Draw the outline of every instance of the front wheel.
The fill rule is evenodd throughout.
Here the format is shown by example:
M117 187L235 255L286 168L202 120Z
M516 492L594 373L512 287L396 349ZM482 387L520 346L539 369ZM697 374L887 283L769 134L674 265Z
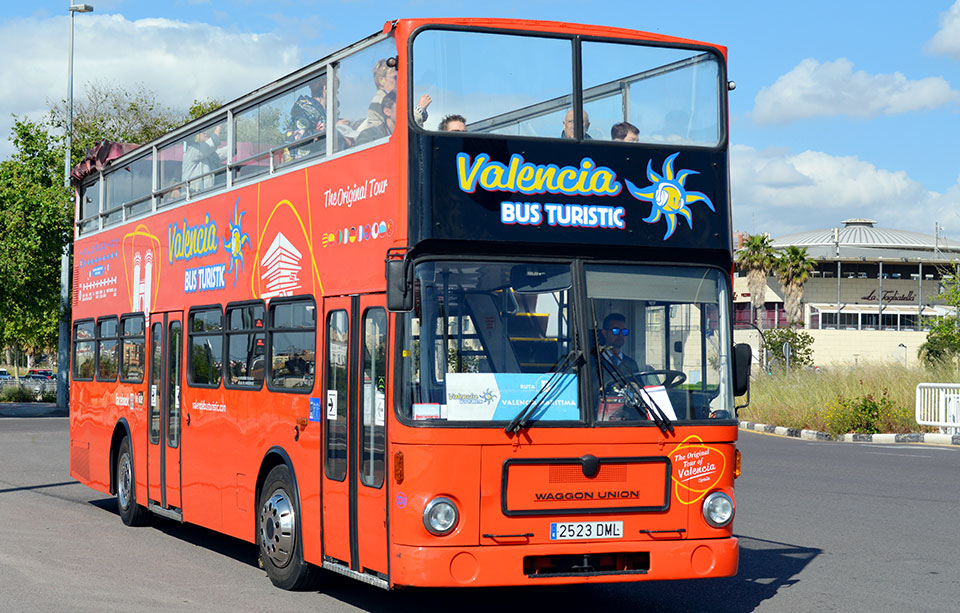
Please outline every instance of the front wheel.
M301 590L316 581L317 568L304 561L301 541L299 508L293 495L295 491L289 469L286 465L278 465L269 472L260 491L258 507L257 542L259 550L260 562L274 585L285 590Z
M124 524L130 526L137 526L146 523L147 511L136 502L133 456L129 438L124 438L119 448L115 470L116 495L119 515Z

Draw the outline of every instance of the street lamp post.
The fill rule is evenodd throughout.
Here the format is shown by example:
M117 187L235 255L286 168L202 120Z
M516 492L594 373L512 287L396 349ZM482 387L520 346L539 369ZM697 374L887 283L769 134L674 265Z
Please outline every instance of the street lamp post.
M57 406L62 409L68 408L69 393L68 382L70 337L69 307L70 275L70 251L71 239L64 243L61 255L60 296L60 314L58 340ZM67 119L64 161L64 186L69 190L71 186L70 176L73 120L73 57L74 17L75 13L88 13L94 11L93 6L86 4L74 4L69 5L70 19L69 47L68 56L68 96Z

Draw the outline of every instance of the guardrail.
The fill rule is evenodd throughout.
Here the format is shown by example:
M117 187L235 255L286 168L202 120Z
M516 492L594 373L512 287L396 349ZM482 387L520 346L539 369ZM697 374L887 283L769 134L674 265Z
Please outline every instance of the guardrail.
M916 397L915 414L916 422L920 425L939 427L943 434L960 434L960 384L920 383L916 389Z
M36 380L32 380L21 377L19 383L19 387L33 396L39 397L42 393L56 393L57 382L55 379L46 381ZM15 378L0 380L0 389L8 387L16 387L18 382Z

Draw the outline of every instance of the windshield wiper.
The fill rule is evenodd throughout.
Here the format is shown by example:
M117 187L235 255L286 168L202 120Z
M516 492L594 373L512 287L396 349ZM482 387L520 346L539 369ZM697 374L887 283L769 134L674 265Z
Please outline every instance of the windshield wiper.
M556 363L549 372L550 376L545 383L505 428L506 433L517 433L526 428L530 418L547 400L556 382L572 364L576 365L583 353L578 349L574 349Z
M614 384L618 386L624 391L629 406L636 408L645 408L653 421L663 433L674 432L674 428L671 421L648 393L646 399L641 391L643 386L632 374L626 373L621 366L605 358L603 354L610 348L604 347L598 350L598 358L602 368L606 369L614 379Z

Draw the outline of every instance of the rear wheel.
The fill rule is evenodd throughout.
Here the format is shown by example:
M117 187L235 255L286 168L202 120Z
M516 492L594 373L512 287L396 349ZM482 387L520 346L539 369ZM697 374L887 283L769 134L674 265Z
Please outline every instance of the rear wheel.
M130 526L144 525L147 519L147 512L142 506L138 505L136 500L133 455L131 449L129 438L124 438L119 448L115 472L116 494L119 514L124 524Z
M260 491L258 507L257 542L259 548L260 562L274 585L284 590L298 590L309 586L316 581L318 569L304 561L300 528L301 520L296 500L293 495L295 491L289 469L286 465L279 465L270 470Z

